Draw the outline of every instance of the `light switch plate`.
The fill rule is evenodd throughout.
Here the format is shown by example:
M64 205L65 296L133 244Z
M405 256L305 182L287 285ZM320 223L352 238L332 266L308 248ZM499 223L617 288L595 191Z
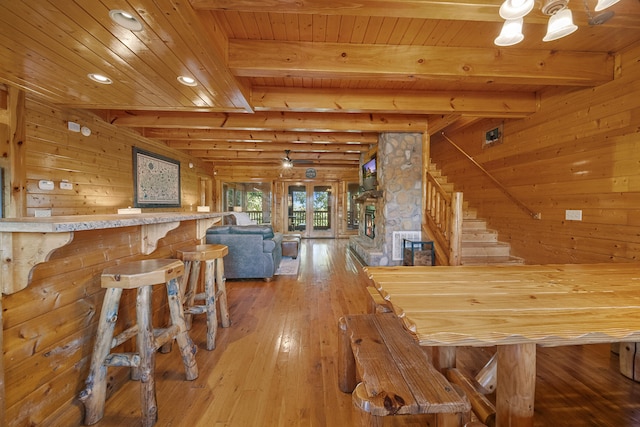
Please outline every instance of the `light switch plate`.
M44 190L53 190L54 188L54 182L50 180L40 180L38 183L38 185L39 189Z
M582 210L566 210L565 213L565 219L568 220L578 221L582 221Z

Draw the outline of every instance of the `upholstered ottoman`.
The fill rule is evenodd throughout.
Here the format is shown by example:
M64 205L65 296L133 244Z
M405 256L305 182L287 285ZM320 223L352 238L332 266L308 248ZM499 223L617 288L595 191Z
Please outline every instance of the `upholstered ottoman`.
M300 244L301 238L299 234L289 234L283 236L282 243L282 256L287 256L296 259L298 255Z

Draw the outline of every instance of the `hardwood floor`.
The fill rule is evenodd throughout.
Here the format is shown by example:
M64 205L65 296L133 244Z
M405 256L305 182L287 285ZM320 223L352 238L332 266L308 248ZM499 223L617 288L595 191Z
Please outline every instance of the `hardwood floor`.
M205 322L202 316L196 317L191 335L199 348L197 359L200 375L196 381L186 381L177 349L168 354L158 354L156 371L159 412L158 426L356 426L358 420L349 395L340 392L337 385L337 319L345 313L365 313L367 305L366 280L358 263L349 254L345 240L303 240L300 254L301 264L298 276L278 276L272 281L227 281L232 326L218 329L217 348L210 352L205 349ZM535 426L640 426L640 385L622 376L617 369L617 356L610 353L608 345L573 347L539 348ZM130 381L107 401L105 417L97 426L139 426L139 384ZM459 350L458 365L474 374L490 356L493 348ZM430 425L430 418L425 417L388 417L385 426Z

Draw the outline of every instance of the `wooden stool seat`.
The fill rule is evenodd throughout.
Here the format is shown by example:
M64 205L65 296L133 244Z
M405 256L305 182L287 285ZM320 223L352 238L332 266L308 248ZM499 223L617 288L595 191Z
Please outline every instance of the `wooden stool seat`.
M207 350L214 350L218 323L217 319L216 302L219 302L221 323L222 327L228 327L230 323L225 282L223 257L228 254L228 246L220 244L202 244L177 250L177 257L184 261L185 271L181 287L185 308L187 329L191 329L192 315L207 313ZM198 283L200 276L200 263L205 261L204 282L204 293L198 293ZM196 305L196 301L203 302Z
M93 350L90 369L86 382L86 387L79 396L85 407L85 425L94 424L103 418L106 397L107 379L107 368L111 366L128 367L132 368L132 378L141 381L142 425L146 427L153 426L157 420L157 409L154 372L155 364L155 352L161 346L175 339L178 343L181 352L187 380L192 380L198 377L198 371L195 359L196 347L188 336L184 315L178 278L184 275L184 265L180 260L164 259L155 259L132 262L104 269L101 279L101 286L106 289ZM167 328L154 330L151 317L152 285L166 283L171 322ZM114 337L113 335L118 315L120 299L124 289L137 289L136 306L136 317L137 323ZM136 353L110 353L111 349L119 346L136 336Z

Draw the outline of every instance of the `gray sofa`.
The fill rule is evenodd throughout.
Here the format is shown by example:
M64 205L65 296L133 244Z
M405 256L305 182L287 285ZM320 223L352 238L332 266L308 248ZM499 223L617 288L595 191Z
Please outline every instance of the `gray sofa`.
M257 278L272 279L280 263L282 256L282 233L274 232L270 225L222 225L209 228L206 234L206 244L222 244L228 246L228 254L224 258L225 277L231 279Z

